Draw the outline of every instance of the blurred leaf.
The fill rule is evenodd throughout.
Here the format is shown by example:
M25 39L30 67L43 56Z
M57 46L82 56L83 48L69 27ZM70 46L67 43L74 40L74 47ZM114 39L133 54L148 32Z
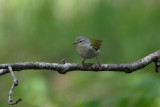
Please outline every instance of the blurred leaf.
M88 102L84 101L86 102L82 102L73 106L74 107L102 107L99 105L101 105L99 101L86 101Z

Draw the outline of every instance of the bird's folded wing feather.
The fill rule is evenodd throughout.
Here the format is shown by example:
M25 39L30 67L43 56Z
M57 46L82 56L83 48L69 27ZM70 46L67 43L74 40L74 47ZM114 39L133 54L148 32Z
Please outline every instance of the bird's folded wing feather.
M101 45L101 42L103 41L99 40L90 39L91 43L90 45L96 50L100 49Z

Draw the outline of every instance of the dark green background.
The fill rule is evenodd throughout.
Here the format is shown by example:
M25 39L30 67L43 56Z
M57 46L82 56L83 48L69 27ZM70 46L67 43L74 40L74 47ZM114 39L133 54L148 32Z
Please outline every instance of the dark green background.
M137 60L159 49L160 33L160 0L0 0L0 63L31 62L50 62L61 63L61 59L66 59L68 62L79 63L83 60L77 53L74 45L72 44L77 36L84 36L102 40L103 42L99 59L101 63L129 63ZM53 71L41 70L26 70L15 74L19 81L19 86L14 89L13 96L14 101L20 97L24 100L14 107L94 107L156 107L160 106L160 96L159 73L154 73L154 65L153 63L145 68L131 74L112 72L101 72L97 73L91 72L70 72L65 75L61 75ZM8 93L13 82L10 74L7 74L0 77L0 106L7 107ZM96 59L85 61L95 63L96 63Z

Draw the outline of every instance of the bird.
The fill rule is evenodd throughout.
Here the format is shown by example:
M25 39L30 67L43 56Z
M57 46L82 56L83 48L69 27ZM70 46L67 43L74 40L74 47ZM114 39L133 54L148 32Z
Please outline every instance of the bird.
M99 66L100 66L100 63L97 56L99 55L100 51L100 49L102 42L101 40L96 40L94 39L81 36L76 38L74 43L76 46L77 51L79 55L83 58L85 59L82 60L82 64L84 64L84 62L87 58L88 59L96 58L97 61Z

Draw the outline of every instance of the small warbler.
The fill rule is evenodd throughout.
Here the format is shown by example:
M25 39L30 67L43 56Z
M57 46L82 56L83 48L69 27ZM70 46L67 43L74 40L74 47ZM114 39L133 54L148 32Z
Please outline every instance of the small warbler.
M100 51L101 50L99 50L101 46L101 42L103 42L101 40L97 40L85 37L77 37L74 43L76 45L78 54L85 59L82 61L82 64L84 64L84 61L87 59L91 59L95 57L96 57L97 60L100 67L100 63L97 57L99 55Z

